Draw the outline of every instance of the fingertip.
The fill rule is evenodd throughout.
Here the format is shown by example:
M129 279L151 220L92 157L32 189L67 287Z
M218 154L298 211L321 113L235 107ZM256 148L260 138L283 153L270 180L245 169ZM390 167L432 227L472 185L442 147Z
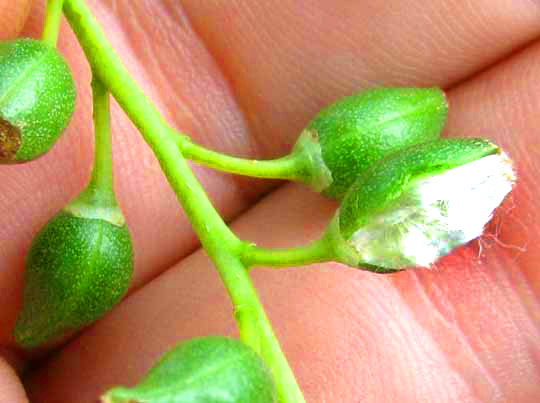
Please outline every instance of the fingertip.
M14 1L4 0L0 0L0 40L8 39L16 37L22 29L28 17L32 2L32 0L20 0Z
M28 403L28 399L20 380L17 376L15 370L2 358L0 358L0 401L4 402L21 403Z

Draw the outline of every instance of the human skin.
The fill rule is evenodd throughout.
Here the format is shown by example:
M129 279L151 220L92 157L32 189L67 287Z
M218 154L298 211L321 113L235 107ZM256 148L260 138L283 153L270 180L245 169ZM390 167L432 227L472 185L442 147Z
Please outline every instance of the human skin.
M516 162L518 183L485 236L440 261L434 268L381 275L329 264L283 270L254 268L253 276L274 328L308 402L536 402L540 400L540 186L540 143L538 139L540 99L540 2L529 0L422 0L310 1L111 0L87 1L129 70L170 123L204 145L233 155L268 158L284 155L316 111L337 98L374 85L440 86L448 90L450 108L446 135L486 137L501 145ZM75 117L51 153L27 165L0 167L0 340L4 359L0 364L0 402L91 402L112 384L133 385L163 352L182 340L210 334L237 335L228 296L160 170L155 157L118 107L113 106L114 162L117 194L133 236L137 263L130 295L100 322L67 340L38 365L33 359L46 353L23 354L15 348L11 333L21 301L24 256L36 231L84 186L90 174L93 152L89 69L72 33L64 22L58 46L73 69L79 92ZM295 247L319 236L338 205L298 185L238 178L193 166L216 206L241 237L267 247ZM43 17L43 1L0 1L0 39L39 35ZM25 378L26 395L16 375Z

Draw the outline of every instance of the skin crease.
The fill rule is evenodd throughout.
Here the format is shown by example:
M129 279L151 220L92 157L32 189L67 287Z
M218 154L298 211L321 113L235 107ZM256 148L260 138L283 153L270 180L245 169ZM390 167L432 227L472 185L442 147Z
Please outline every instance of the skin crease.
M502 206L486 236L440 261L434 268L382 276L330 264L290 270L254 269L253 276L276 332L309 402L537 402L540 398L540 275L538 271L540 222L539 203L540 146L538 141L540 85L539 3L531 0L425 1L416 0L368 1L182 1L95 1L88 1L126 66L170 122L207 146L236 155L265 158L283 155L315 112L329 102L361 88L377 85L438 85L449 89L448 136L484 136L502 145L517 163L519 182L511 197ZM179 341L210 334L237 335L228 299L206 254L197 250L197 241L149 150L118 108L113 108L114 151L117 192L135 241L136 269L132 294L105 318L53 352L39 364L14 349L10 334L20 303L24 255L35 232L85 184L91 170L92 150L89 69L68 27L64 23L58 44L74 71L79 91L74 121L52 151L38 161L22 166L0 166L0 225L0 335L5 359L18 368L26 367L25 384L31 402L91 402L111 384L133 385L160 355ZM285 185L256 202L278 184L231 177L195 167L197 173L216 205L241 237L268 247L292 247L318 237L337 205L296 185ZM22 35L38 37L42 25L43 2L36 0L25 23L29 1L0 1L0 37L11 39L24 24ZM26 402L14 372L2 361L0 365L0 402Z

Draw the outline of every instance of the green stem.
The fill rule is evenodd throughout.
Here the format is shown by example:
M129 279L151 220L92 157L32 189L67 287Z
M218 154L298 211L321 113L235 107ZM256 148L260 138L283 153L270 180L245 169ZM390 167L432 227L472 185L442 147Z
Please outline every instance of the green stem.
M62 13L62 9L64 0L48 0L46 10L45 23L42 35L42 40L47 43L53 47L56 47L57 40L61 22Z
M127 71L83 0L64 0L64 12L86 55L94 72L107 87L141 133L154 152L171 186L184 209L208 254L215 264L231 298L242 339L260 353L269 366L275 378L280 402L305 402L302 394L289 367L259 300L248 273L238 256L244 244L230 231L210 202L206 194L190 169L176 143L175 132L170 128Z
M93 188L105 197L112 197L114 200L113 185L112 162L112 147L111 140L109 94L108 90L98 78L94 75L92 81L93 108L93 112L95 136L95 154L93 172L89 183L89 187Z
M272 160L261 160L245 159L233 157L209 150L192 142L187 136L181 136L178 140L178 144L185 158L191 159L196 162L218 170L234 174L260 178L277 179L281 179L295 181L302 181L306 176L304 159L298 158L298 154L294 152L285 157Z
M93 74L92 83L93 115L95 138L95 152L93 169L91 177L87 186L76 199L72 200L64 209L77 216L107 220L113 224L121 226L125 224L123 213L117 204L113 186L112 157L111 129L110 124L110 95L108 90L100 80Z
M271 371L277 387L279 402L286 403L305 403L304 398L275 335L269 320L259 299L256 291L245 267L241 260L226 253L214 254L208 250L207 251L212 257L214 262L227 289L233 303L234 316L237 323L242 341L251 347L260 354Z
M206 194L196 179L176 145L175 132L169 127L160 114L127 71L83 0L64 0L64 12L84 51L93 71L108 89L141 133L154 152L172 188L180 201L205 247L209 246L212 250L230 249L234 250L240 242L223 221L210 202Z
M242 255L242 260L247 267L257 266L280 267L292 267L331 261L335 260L335 254L332 245L325 236L305 246L291 249L279 250L265 249L257 247L252 244L246 245Z

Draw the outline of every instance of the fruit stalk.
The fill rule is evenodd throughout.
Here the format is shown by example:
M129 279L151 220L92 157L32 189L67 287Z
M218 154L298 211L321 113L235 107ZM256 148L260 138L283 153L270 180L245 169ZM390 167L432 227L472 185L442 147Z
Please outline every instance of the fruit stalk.
M95 189L100 193L103 198L107 198L114 197L113 188L112 161L112 149L110 127L109 99L110 97L107 89L94 74L92 81L93 107L93 111L95 138L95 149L94 166L89 186Z
M304 402L304 398L275 336L247 272L239 257L239 251L243 244L229 229L211 203L177 146L175 137L176 133L168 126L160 114L126 70L116 53L105 37L101 28L86 5L83 0L65 0L64 5L64 12L84 51L94 72L109 90L139 130L154 152L172 188L190 220L203 246L216 266L232 301L236 318L242 339L256 351L260 353L270 368L275 379L280 402Z
M326 236L312 242L305 246L289 249L266 249L258 247L253 244L247 244L243 251L242 260L247 267L260 266L264 266L278 268L303 266L311 264L327 262L335 260L335 254L330 240Z
M214 169L229 173L259 178L276 179L280 179L294 181L304 181L308 174L305 167L304 160L294 153L284 157L271 160L260 160L237 158L207 149L193 142L185 136L181 136L178 140L178 145L184 157Z
M59 30L61 22L62 14L63 0L48 0L47 3L45 23L42 35L42 40L51 46L55 48L57 42Z

